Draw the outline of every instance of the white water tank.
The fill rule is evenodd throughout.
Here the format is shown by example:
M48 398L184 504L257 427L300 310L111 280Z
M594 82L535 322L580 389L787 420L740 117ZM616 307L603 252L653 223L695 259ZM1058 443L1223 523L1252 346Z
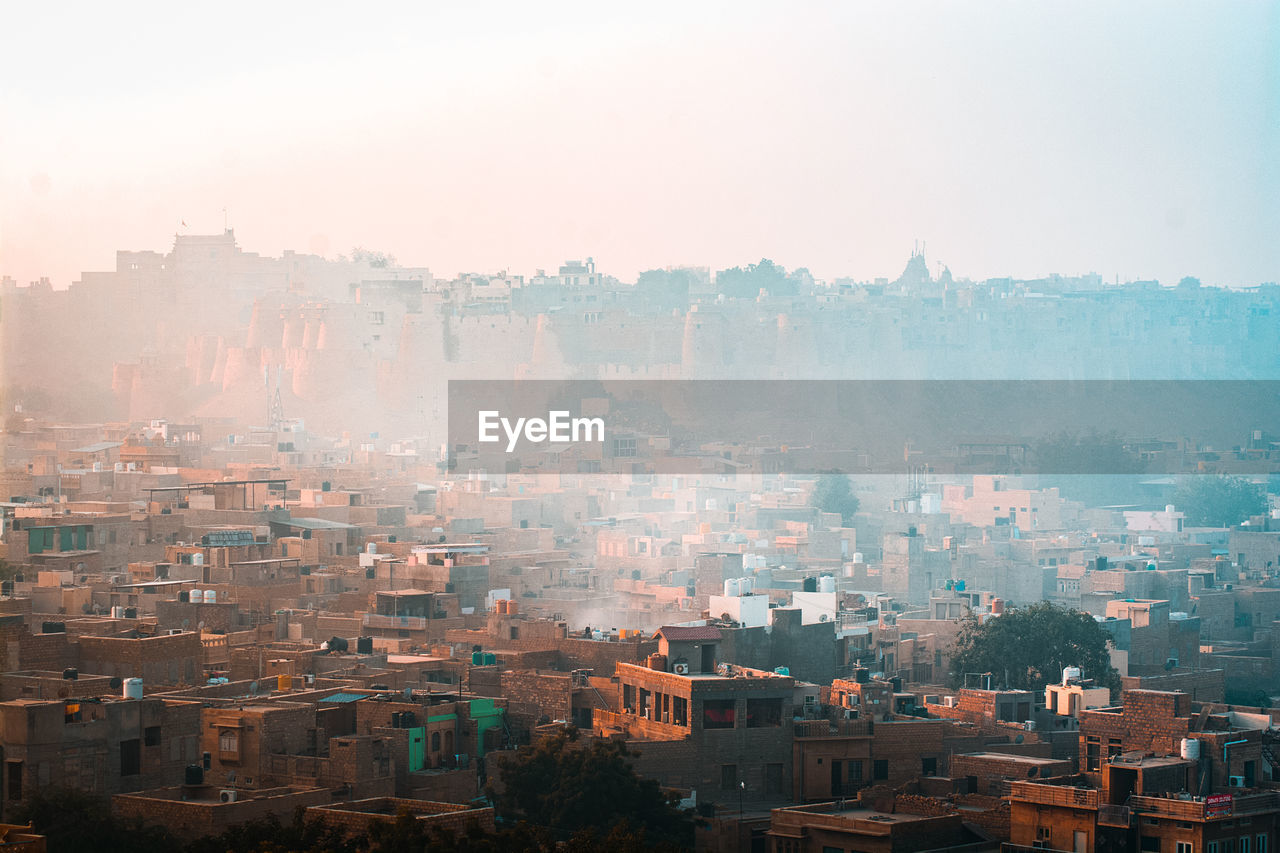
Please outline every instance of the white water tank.
M1062 684L1067 685L1070 679L1080 679L1082 676L1082 672L1081 668L1074 666L1066 666L1062 672Z
M189 601L192 603L204 603L204 591L199 589L191 589L189 597Z
M741 578L731 578L724 581L724 595L727 597L735 597L741 595Z
M111 609L111 614L112 618L122 619L125 618L125 608L122 606L113 606Z
M217 594L215 590L206 590L204 594L204 603L212 604L216 603L217 598Z
M123 699L143 699L143 680L140 678L128 678L123 680Z
M204 553L196 553L192 555L192 565L197 566L202 566L204 563Z
M377 542L369 542L366 546L366 553L371 554L377 554Z
M1199 760L1200 754L1200 742L1198 739L1184 738L1181 741L1181 747L1180 751L1181 757L1185 760L1195 761Z
M863 552L854 552L852 557L852 561L856 564L860 564L865 562Z
M745 577L740 579L740 590L742 595L751 595L754 591L754 578L750 577Z
M833 576L823 575L818 578L818 591L822 593L835 593L835 580Z

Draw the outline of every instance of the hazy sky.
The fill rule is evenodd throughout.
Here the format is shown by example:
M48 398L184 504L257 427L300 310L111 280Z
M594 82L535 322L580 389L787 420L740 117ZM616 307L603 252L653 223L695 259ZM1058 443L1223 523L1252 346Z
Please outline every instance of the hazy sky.
M525 273L586 255L625 280L644 268L687 263L721 268L766 256L788 267L807 266L819 277L897 275L916 239L928 240L929 258L969 277L1081 272L1242 285L1280 277L1280 3L670 3L509 4L218 4L8 4L0 14L0 272L26 281L46 274L63 287L85 269L111 269L117 248L167 250L183 219L193 234L220 231L225 207L243 248L277 256L285 247L334 256L360 244L444 274L505 269Z

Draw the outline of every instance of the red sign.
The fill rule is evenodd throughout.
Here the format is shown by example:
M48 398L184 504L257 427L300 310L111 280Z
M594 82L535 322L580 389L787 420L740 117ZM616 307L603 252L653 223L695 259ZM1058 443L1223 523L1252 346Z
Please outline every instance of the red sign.
M1217 819L1229 817L1233 814L1233 794L1217 794L1206 797L1204 805L1204 819Z

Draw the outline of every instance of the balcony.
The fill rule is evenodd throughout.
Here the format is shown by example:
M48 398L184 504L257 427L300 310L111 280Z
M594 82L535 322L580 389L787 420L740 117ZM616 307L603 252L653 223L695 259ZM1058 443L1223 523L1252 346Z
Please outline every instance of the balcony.
M1097 821L1098 825L1111 827L1128 828L1132 825L1132 814L1129 806L1108 804L1099 806Z

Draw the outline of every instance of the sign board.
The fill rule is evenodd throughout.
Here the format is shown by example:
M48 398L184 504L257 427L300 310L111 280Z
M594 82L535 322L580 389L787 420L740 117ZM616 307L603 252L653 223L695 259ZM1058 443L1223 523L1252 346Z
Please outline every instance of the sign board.
M1217 794L1206 797L1204 804L1204 819L1218 819L1231 817L1233 813L1233 796L1229 794Z

